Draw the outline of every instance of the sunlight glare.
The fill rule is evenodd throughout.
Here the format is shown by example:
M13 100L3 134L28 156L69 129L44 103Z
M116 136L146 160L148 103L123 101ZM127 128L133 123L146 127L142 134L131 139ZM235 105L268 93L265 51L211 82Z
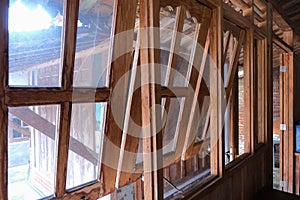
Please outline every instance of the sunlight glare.
M17 1L16 3L9 8L9 31L12 32L24 32L35 31L39 30L48 29L51 25L52 18L51 17L43 8L41 5L38 5L36 9L32 10L21 3L21 1Z

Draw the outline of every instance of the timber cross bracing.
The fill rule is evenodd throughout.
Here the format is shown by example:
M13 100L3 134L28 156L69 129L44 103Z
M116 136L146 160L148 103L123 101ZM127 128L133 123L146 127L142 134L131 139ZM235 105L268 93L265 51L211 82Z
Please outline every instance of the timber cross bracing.
M128 184L135 183L135 198L157 199L177 197L178 187L187 199L202 196L207 199L218 199L218 192L227 190L222 181L233 180L228 187L237 188L246 194L232 194L232 199L242 199L241 195L252 195L263 187L271 185L272 169L272 90L272 5L262 0L233 0L229 1L211 0L190 1L176 0L100 0L96 1L58 0L48 1L60 9L62 27L52 25L50 29L42 31L27 44L21 33L8 32L8 0L0 1L0 60L1 132L0 199L6 199L15 193L10 188L10 146L14 141L14 134L19 133L31 144L30 177L44 182L36 187L50 189L50 194L43 196L52 199L95 199L111 193ZM52 171L49 180L38 170ZM259 169L256 176L246 176L252 169ZM246 184L239 184L245 177L250 178ZM55 14L55 20L60 19L60 13ZM23 76L22 83L14 81ZM178 185L176 190L168 182ZM245 124L238 124L242 117ZM279 34L276 41L282 41ZM49 167L54 162L55 169Z

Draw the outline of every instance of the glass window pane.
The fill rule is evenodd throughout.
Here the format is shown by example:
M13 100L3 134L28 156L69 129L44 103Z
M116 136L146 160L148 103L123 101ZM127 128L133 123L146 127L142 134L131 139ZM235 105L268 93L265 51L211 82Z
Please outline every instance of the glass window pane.
M107 103L83 103L81 104L73 104L72 108L72 112L71 125L69 153L68 160L67 183L67 189L75 187L92 181L97 180L98 176L99 166L99 157L100 149L102 145L102 138L104 131L105 118L106 114L106 109Z
M58 87L61 85L61 48L62 44L63 6L63 0L53 1L41 1L17 0L10 0L9 15L9 85L12 86L51 87L49 86Z
M175 151L176 142L178 137L179 127L180 122L181 120L185 97L179 97L177 98L163 98L162 104L163 114L162 113L163 119L163 154L166 154Z
M57 105L52 105L50 106L33 106L25 107L9 108L8 139L9 140L8 147L8 196L10 200L28 199L39 199L54 194L56 162L56 155L57 151L56 142L56 137L59 127L59 119L60 107Z
M109 48L112 24L112 15L113 11L114 1L94 0L96 1L80 1L79 16L80 23L78 24L75 60L74 85L76 87L90 87L94 88L101 87L108 87L108 82L109 70L108 68Z

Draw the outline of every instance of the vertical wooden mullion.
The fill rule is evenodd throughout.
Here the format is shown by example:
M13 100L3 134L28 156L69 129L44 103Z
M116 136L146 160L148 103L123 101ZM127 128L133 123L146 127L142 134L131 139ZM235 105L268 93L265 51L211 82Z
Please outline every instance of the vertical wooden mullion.
M293 52L288 52L286 55L286 60L285 64L287 68L286 77L287 77L286 82L287 86L288 100L286 107L288 112L286 112L287 115L285 123L286 123L288 132L287 136L288 150L287 148L288 154L288 165L284 166L288 166L287 183L287 191L291 193L295 192L294 191L294 57ZM291 30L283 33L283 38L287 43L291 48L294 44L294 42L293 31Z
M0 106L0 118L1 122L0 127L1 136L0 149L0 158L1 162L0 167L0 199L6 200L8 198L7 194L8 178L8 172L7 174L8 168L7 152L8 144L8 109L5 103L4 99L5 93L5 89L8 85L8 7L9 1L5 0L0 2L0 101L1 99Z
M268 150L266 154L266 163L267 161L266 168L266 184L268 188L272 188L273 184L273 160L272 156L273 126L273 106L271 102L273 101L273 44L272 46L273 42L272 21L273 23L272 14L272 6L270 2L268 2L267 5L267 61L265 77L266 83L265 88L266 86L266 96L265 103L267 103L266 108L265 116L266 124L266 128L265 137L268 148Z
M280 124L284 124L284 110L285 112L284 105L284 73L280 72L280 108ZM284 170L283 172L284 166L284 141L285 143L284 136L284 131L280 131L280 167L279 165L280 173L280 181L284 180ZM280 66L283 66L284 64L284 60L283 62L284 57L283 54L280 54Z
M238 73L237 71L235 76L234 83L232 90L230 101L231 106L230 107L230 135L231 133L230 141L231 159L232 160L234 160L238 154L238 143L239 139L238 136Z
M77 25L79 5L79 0L65 0L64 19L63 35L62 60L63 71L62 72L62 90L67 90L72 89L73 81L74 63L76 47L76 43ZM64 194L66 189L67 171L68 157L70 134L71 116L72 106L72 102L62 102L61 106L60 117L60 123L58 139L57 169L56 170L56 196L61 198Z
M222 43L223 38L222 35L222 7L217 7L213 12L211 35L211 41L210 54L212 59L214 63L211 62L210 71L210 117L211 151L211 174L214 174L222 176L224 173L224 168L225 162L223 154L224 146L222 129L223 123L223 110L222 101L224 86L221 84L223 81L221 77L222 73L222 63L219 61L222 61L222 48L223 50Z
M157 28L159 27L159 14L160 2L153 0L140 1L140 16L141 36L141 79L145 84L141 88L142 102L142 123L145 128L143 130L143 156L144 178L145 185L144 186L144 190L145 200L163 199L163 180L162 157L162 133L160 129L161 125L161 111L155 106L161 102L160 87L154 84L156 83L160 83L160 68L154 66L159 63L159 50L152 47L159 46L159 32Z
M249 28L246 32L246 39L244 47L244 87L245 117L245 122L244 151L246 153L253 153L253 142L254 144L253 137L253 108L253 56L253 30Z
M283 117L284 115L283 123L286 124L286 129L287 130L283 131L283 159L284 163L283 168L283 180L285 183L283 188L284 191L288 192L289 174L289 166L290 162L289 157L289 138L290 130L288 125L289 121L289 76L288 71L289 73L288 64L289 62L288 53L285 53L283 56L283 65L286 66L286 72L283 73L284 81L283 87L284 89L283 96L284 94L283 101L284 110Z
M8 8L9 0L4 0L0 2L0 118L1 122L0 129L1 133L0 146L0 158L1 162L0 167L0 199L6 200L8 197L7 189L8 183L8 125L8 108L5 104L4 95L5 97L5 90L8 85Z

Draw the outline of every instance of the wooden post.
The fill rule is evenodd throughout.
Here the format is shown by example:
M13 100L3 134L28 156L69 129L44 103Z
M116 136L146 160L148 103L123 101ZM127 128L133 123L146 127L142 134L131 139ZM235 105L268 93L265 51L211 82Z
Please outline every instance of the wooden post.
M288 161L288 165L285 164L285 167L289 166L288 167L287 182L287 190L289 193L293 193L294 189L294 56L293 52L289 52L284 56L286 57L285 62L286 60L285 65L287 69L287 71L285 75L287 78L285 84L287 85L286 90L287 88L285 95L287 95L288 99L287 103L286 108L288 112L284 114L287 114L285 123L287 124L287 128L288 132L286 140L287 145L287 149L286 149L288 153L287 159ZM291 30L283 33L283 40L287 42L287 44L291 47L293 47L294 43L293 34L293 30Z
M0 199L6 200L8 197L7 189L8 183L7 181L8 177L8 157L7 153L8 143L8 109L5 103L5 89L8 84L8 0L0 1L0 70L0 122L1 120L0 127L0 131L1 135L0 140L0 158L1 162L0 167Z
M266 154L266 185L269 189L273 187L273 159L272 155L273 133L273 106L271 102L273 101L273 54L272 21L273 23L272 14L272 10L271 3L267 3L267 57L266 76L265 80L266 80L267 96L265 100L267 108L265 115L265 116L267 127L265 134L266 141L268 148L268 150Z
M253 112L253 80L253 30L249 28L246 32L246 39L244 47L244 87L245 117L245 123L244 152L247 153L254 153L253 128L254 125Z
M141 35L140 39L141 49L141 77L142 87L141 85L142 111L143 139L143 151L144 183L145 181L144 190L145 200L163 199L163 186L162 151L162 142L161 121L161 108L156 108L156 105L160 104L161 100L160 91L160 68L154 65L159 64L159 49L155 49L155 47L159 47L159 16L160 8L159 1L151 0L144 0L140 2L140 19Z
M222 128L223 130L224 106L223 107L224 101L224 86L222 78L223 71L222 60L223 53L222 40L223 42L222 25L223 16L222 13L222 7L218 7L213 10L212 18L211 39L211 45L210 52L213 63L211 63L210 70L210 116L211 150L211 173L218 175L223 176L225 167L224 168L225 163L223 151L224 150L223 133Z

